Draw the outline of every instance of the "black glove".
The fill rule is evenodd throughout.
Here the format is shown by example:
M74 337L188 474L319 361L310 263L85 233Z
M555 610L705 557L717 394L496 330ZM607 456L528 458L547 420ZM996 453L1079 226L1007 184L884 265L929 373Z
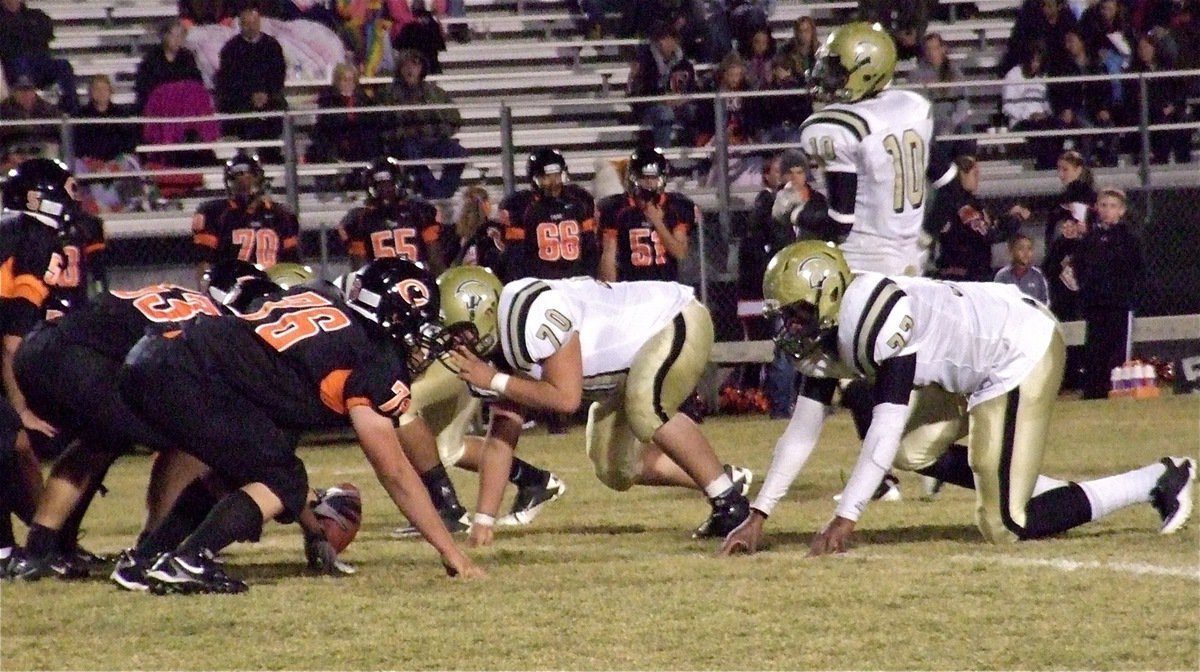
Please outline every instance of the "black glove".
M314 572L327 575L342 576L355 574L357 571L355 567L349 563L339 560L336 552L332 546L323 536L315 535L305 535L305 553L308 569Z

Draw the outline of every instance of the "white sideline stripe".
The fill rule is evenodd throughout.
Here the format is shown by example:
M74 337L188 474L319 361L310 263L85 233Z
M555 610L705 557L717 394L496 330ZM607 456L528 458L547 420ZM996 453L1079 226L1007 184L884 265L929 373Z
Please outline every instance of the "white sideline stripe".
M1062 558L1036 558L999 555L967 554L948 555L950 562L994 564L1012 567L1037 567L1053 569L1064 572L1071 572L1083 570L1099 570L1143 576L1167 576L1192 580L1200 583L1200 567L1168 566L1145 563L1085 561ZM912 556L867 553L858 555L852 551L845 557L892 561L912 558Z

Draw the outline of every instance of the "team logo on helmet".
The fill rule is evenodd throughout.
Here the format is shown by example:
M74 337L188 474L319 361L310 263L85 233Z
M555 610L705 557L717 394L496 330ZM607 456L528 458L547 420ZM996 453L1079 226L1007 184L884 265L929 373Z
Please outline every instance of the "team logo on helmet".
M476 280L467 280L456 287L454 292L455 296L467 310L472 321L483 300L486 288L482 283Z
M431 294L429 289L424 282L416 279L404 279L397 283L396 289L400 296L409 304L415 308L420 308L428 304L431 299Z

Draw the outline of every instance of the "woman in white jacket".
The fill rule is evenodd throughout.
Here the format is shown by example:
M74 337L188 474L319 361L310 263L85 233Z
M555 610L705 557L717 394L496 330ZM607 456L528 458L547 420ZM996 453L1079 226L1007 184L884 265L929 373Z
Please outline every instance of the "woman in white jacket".
M1004 78L1005 83L1002 93L1002 111L1006 118L1009 129L1015 132L1049 130L1055 127L1042 68L1045 52L1044 48L1032 47L1023 62L1007 72ZM1052 167L1061 147L1060 138L1028 138L1028 143L1035 160L1035 168L1046 169Z

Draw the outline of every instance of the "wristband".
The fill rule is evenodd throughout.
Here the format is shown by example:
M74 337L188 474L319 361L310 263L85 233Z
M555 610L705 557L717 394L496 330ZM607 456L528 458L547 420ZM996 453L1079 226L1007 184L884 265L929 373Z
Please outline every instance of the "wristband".
M474 514L473 520L473 524L484 527L494 527L496 520L494 516L478 512Z
M511 376L507 374L497 372L490 381L489 388L499 394L504 395Z

